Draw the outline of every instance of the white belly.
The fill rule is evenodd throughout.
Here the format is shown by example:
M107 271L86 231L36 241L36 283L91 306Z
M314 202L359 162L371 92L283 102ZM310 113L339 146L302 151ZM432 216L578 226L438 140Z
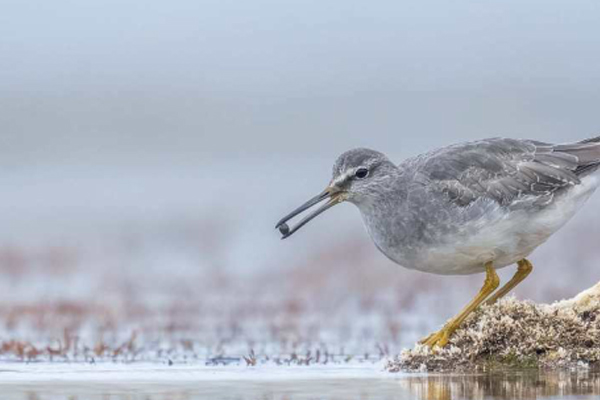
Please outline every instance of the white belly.
M501 268L512 264L526 257L537 247L544 242L573 216L594 191L600 182L598 173L584 178L581 183L561 195L539 213L532 213L525 211L515 211L508 213L499 206L494 212L491 223L483 224L479 221L471 221L472 226L464 226L456 236L447 238L446 245L435 248L423 249L419 259L406 264L400 262L403 266L431 273L448 275L477 273L484 271L484 264L492 260L495 268Z

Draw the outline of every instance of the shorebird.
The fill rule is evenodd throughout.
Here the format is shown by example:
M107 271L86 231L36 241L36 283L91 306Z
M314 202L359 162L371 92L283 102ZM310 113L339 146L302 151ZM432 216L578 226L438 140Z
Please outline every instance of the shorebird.
M382 153L364 148L354 149L344 153L334 162L332 178L325 190L280 220L275 226L286 239L315 217L337 204L347 201L357 206L370 236L378 249L392 261L404 267L429 273L451 275L485 273L484 283L477 295L438 331L423 339L421 343L430 347L446 345L453 333L474 310L485 302L490 305L508 293L531 273L533 266L526 258L569 220L596 189L600 181L600 137L569 144L553 144L530 140L494 138L449 146L394 164ZM517 269L513 277L498 290L500 282L496 270L517 263ZM286 222L323 201L320 207L290 228Z

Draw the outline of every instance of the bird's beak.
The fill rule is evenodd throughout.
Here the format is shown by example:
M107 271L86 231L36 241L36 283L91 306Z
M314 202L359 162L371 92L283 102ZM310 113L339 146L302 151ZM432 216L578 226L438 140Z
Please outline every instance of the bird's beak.
M344 201L347 197L345 192L334 186L328 186L323 192L309 200L283 218L277 223L276 227L282 235L282 240L290 236L311 220L331 207ZM288 221L301 213L326 199L330 199L314 211L305 217L297 224L290 229L286 222Z

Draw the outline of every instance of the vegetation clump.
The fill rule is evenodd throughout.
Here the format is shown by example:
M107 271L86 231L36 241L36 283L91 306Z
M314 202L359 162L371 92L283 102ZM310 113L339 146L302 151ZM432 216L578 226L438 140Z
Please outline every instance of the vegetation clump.
M517 300L513 297L506 298L491 306L484 306L472 315L454 334L445 348L436 347L432 349L418 344L414 349L406 350L387 364L387 369L392 372L407 371L471 371L494 370L506 368L554 368L596 365L600 359L600 282L593 287L581 293L573 299L560 301L549 305Z

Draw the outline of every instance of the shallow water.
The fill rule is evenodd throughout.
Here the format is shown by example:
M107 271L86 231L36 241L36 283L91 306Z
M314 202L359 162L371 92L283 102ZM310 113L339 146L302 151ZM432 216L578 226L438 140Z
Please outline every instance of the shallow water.
M381 364L367 365L296 367L266 366L251 368L236 366L230 367L126 365L84 366L43 364L30 366L22 365L4 366L0 371L0 391L2 399L40 399L95 399L110 400L133 399L241 399L408 399L431 400L474 399L547 399L560 397L574 399L600 395L600 373L592 370L541 372L532 370L473 375L457 374L389 374L382 371Z

